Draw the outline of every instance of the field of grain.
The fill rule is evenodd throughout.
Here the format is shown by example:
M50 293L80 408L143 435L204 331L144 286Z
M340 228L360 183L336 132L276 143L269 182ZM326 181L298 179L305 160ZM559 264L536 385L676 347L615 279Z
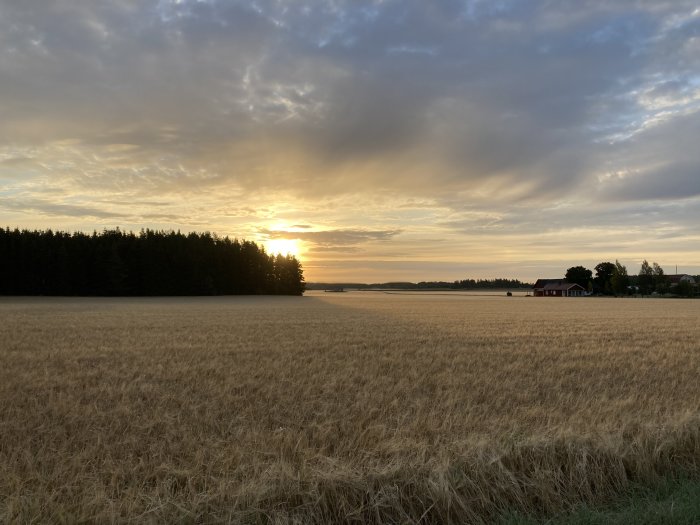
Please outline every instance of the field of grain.
M506 509L543 514L562 511L581 501L599 503L624 489L629 482L651 480L679 471L700 475L700 301L661 299L546 298L353 292L341 294L312 293L302 297L119 299L3 298L0 308L0 522L78 522L477 523L493 521Z

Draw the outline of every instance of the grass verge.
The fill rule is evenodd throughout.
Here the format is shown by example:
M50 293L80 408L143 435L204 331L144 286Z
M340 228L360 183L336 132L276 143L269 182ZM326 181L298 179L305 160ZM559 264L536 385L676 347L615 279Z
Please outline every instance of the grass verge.
M576 507L573 512L546 519L531 517L516 513L505 516L499 521L499 525L623 525L631 524L644 525L695 525L700 522L700 480L683 477L665 478L653 485L632 484L627 492L612 504L605 507L595 507L584 505Z

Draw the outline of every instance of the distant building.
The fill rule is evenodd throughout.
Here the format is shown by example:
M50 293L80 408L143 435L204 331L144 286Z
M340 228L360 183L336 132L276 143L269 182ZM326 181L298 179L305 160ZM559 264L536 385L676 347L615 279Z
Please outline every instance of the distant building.
M578 284L568 282L564 279L538 279L533 288L533 295L537 297L580 297L586 295L586 290Z
M691 276L687 274L677 274L673 275L667 275L668 280L671 287L674 287L681 283L697 284L696 283L695 279Z

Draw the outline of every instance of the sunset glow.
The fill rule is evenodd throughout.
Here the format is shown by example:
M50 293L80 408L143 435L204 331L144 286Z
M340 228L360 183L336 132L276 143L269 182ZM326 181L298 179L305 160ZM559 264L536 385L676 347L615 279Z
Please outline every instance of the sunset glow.
M265 242L266 250L269 253L275 255L292 255L296 257L300 257L300 247L298 241L287 239L274 239Z
M667 2L609 1L566 2L410 1L164 0L158 2L57 0L49 3L0 2L0 227L84 231L152 229L212 233L261 242L269 252L301 256L307 280L368 282L501 277L528 279L560 276L567 267L618 259L636 273L642 260L656 261L669 272L700 273L700 90L700 14L696 0Z

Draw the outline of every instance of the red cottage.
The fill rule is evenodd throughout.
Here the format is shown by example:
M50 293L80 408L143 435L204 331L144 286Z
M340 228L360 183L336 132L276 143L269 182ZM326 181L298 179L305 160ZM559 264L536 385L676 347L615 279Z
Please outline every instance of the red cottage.
M578 284L568 282L564 279L538 279L533 288L533 295L537 297L580 297L586 295L586 290Z

